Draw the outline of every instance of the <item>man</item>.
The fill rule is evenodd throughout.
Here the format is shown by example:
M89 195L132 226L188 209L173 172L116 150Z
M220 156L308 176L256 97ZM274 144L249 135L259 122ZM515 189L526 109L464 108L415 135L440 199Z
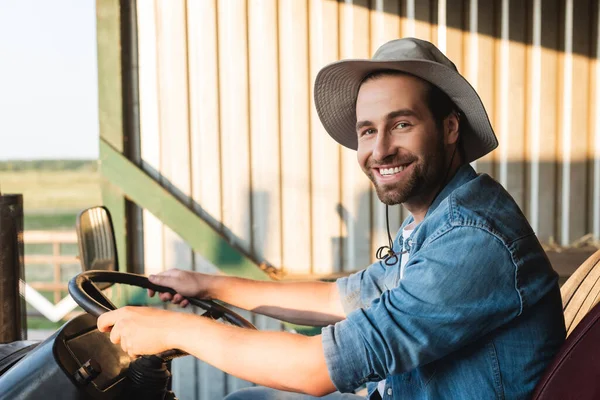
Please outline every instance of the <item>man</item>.
M357 150L358 163L373 183L381 201L387 205L402 204L411 214L388 249L388 256L364 270L333 283L315 282L294 283L266 282L172 270L150 278L152 282L174 288L179 295L160 294L163 300L187 305L182 296L216 298L239 307L295 323L324 326L321 336L308 337L282 332L260 332L222 325L197 316L144 308L125 308L102 315L97 322L101 331L111 330L111 339L132 354L151 354L177 347L235 376L275 389L253 388L231 394L230 399L304 398L291 392L334 398L358 397L349 393L367 382L370 398L451 399L527 398L566 336L557 278L528 222L507 192L487 175L477 175L469 164L498 145L484 108L476 93L454 66L433 44L415 39L401 39L384 44L371 60L340 61L324 68L316 78L315 91L316 108L328 133L342 145Z

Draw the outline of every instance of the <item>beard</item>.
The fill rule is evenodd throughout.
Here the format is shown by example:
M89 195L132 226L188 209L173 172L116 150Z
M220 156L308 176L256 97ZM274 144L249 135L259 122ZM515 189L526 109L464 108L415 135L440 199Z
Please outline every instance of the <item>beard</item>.
M446 173L446 155L442 136L438 135L439 139L429 152L425 154L421 157L392 155L378 163L372 161L367 164L367 175L374 185L377 195L381 202L387 205L395 205L404 203L411 199L419 197L425 197L438 187ZM378 164L405 164L411 161L409 174L401 181L389 184L382 184L378 183L373 174L372 167Z

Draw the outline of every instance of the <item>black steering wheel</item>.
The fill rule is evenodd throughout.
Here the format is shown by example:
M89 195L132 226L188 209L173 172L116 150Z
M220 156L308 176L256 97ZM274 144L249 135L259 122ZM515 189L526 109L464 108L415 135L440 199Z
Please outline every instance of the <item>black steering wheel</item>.
M81 273L70 280L68 286L69 293L77 304L84 310L97 318L102 314L117 308L101 291L95 284L96 282L125 284L153 290L157 292L167 292L173 295L177 293L173 289L151 283L145 276L137 274L102 270L91 270ZM215 319L221 319L237 326L256 330L255 326L243 317L229 309L213 301L186 297L189 303L206 311L203 315ZM156 355L166 360L187 355L187 353L177 350L169 350Z

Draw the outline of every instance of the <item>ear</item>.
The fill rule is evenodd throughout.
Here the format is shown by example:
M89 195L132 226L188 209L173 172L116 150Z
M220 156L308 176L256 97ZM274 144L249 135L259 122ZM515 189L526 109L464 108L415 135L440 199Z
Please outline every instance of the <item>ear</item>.
M456 144L459 138L460 132L460 123L459 114L453 112L447 116L444 121L444 128L445 144L449 145Z

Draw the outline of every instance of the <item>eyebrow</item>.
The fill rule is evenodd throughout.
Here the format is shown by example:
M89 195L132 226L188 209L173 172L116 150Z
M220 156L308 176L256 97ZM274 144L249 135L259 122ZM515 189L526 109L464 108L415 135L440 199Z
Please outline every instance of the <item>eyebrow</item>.
M403 116L414 117L418 117L418 116L413 110L409 109L398 109L400 110L393 111L387 114L386 117L387 120L392 119ZM357 131L366 126L373 125L372 121L366 120L362 120L364 121L358 121L356 125L356 129Z

